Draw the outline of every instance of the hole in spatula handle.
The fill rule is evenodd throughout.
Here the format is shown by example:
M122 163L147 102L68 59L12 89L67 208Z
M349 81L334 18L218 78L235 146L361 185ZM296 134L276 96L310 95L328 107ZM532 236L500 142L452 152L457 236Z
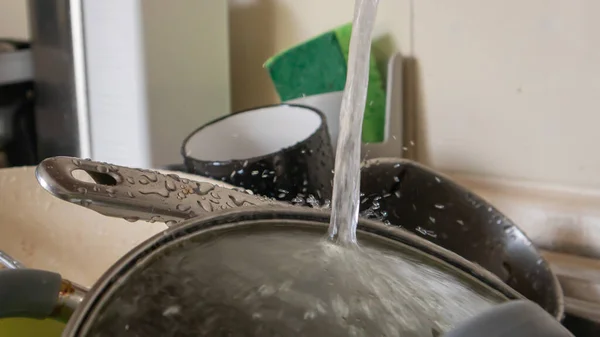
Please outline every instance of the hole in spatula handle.
M71 172L72 177L82 182L89 183L94 183L109 186L116 186L118 183L117 178L108 173L103 173L91 171L80 169L76 169Z

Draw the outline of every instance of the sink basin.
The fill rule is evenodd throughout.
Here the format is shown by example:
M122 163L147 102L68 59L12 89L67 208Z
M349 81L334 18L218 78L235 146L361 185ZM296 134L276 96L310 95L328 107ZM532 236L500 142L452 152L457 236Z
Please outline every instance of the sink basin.
M42 188L35 177L35 166L14 168L0 169L0 249L12 256L27 267L54 271L62 274L65 278L88 288L114 263L132 248L146 239L167 228L163 223L131 222L121 219L107 217L88 209L56 198ZM199 176L176 173L181 176L190 179L209 182L226 187L232 186ZM165 173L174 173L167 171L161 171Z

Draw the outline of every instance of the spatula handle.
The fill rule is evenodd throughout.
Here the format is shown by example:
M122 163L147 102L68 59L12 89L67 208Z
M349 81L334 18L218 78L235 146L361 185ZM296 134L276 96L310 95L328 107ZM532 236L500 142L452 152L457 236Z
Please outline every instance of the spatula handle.
M52 157L41 162L36 169L36 176L41 186L56 197L88 208L107 216L124 218L131 221L143 220L151 222L163 222L170 226L186 219L228 208L263 205L281 205L281 203L262 197L253 195L243 190L223 188L209 183L192 181L172 174L166 175L150 170L129 168L105 163L71 157ZM91 179L83 180L78 176L84 171Z

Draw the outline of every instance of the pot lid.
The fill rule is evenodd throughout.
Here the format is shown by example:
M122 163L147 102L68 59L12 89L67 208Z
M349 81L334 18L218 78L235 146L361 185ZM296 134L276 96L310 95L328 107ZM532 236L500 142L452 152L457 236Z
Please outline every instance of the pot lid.
M465 272L421 251L380 235L359 231L359 247L341 247L326 240L323 236L325 224L286 220L261 220L200 230L163 245L135 264L106 289L89 312L83 330L78 336L378 336L439 336L457 323L495 304L506 301L506 297Z

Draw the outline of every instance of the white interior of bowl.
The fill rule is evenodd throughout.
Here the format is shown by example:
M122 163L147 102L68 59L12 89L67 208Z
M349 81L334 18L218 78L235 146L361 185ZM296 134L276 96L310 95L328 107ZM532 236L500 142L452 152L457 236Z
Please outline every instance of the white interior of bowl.
M326 121L334 153L336 149L339 132L339 117L343 93L344 92L332 92L323 94L301 97L293 100L287 101L287 103L294 104L304 105L316 108L326 116Z
M231 115L223 119L205 127L197 132L189 138L185 145L185 152L189 157L204 161L216 161L241 160L268 155L303 141L312 135L321 125L320 115L308 108L294 106L280 105L261 108Z

